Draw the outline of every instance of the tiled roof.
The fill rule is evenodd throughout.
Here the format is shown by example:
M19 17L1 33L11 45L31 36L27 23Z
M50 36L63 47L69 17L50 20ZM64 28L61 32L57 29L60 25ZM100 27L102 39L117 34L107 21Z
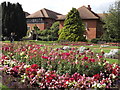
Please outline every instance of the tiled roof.
M39 17L46 18L51 18L56 19L57 17L57 15L63 15L56 12L55 12L44 8L26 17L27 18L35 18Z
M83 6L79 8L78 7L78 12L79 12L82 19L99 19L99 16L98 16L92 11L87 8L88 7Z
M57 20L65 20L66 16L67 15L57 15Z
M105 14L103 13L97 13L98 15L101 19L105 18Z
M80 12L80 17L83 19L99 19L99 16L87 7L83 6L79 8L78 9L79 14ZM58 20L64 20L66 17L66 15L59 15L57 19Z

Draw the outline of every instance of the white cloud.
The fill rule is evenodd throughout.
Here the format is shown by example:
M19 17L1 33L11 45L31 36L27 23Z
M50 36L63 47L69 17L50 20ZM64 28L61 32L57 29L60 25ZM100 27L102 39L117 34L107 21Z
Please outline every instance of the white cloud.
M23 10L29 12L29 13L33 13L43 8L45 8L58 12L62 14L68 14L66 13L70 11L72 7L78 8L84 5L87 6L87 5L91 5L92 10L98 13L99 12L107 11L109 7L109 5L113 4L115 1L116 0L6 0L11 2L13 3L20 2L18 3L22 4ZM1 0L0 2L0 3L4 1Z

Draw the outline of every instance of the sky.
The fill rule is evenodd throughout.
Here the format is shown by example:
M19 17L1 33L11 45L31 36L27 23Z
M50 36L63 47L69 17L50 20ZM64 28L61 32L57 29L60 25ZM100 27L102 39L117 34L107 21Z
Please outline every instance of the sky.
M5 1L8 1L12 3L17 3L17 2L21 4L24 11L25 11L31 14L41 9L46 8L53 11L60 13L64 15L68 13L72 8L72 7L77 8L78 8L84 5L85 6L86 6L90 5L92 9L92 11L97 12L95 13L100 13L107 12L109 10L109 6L113 4L115 4L113 3L117 0L0 0L0 4L1 3Z

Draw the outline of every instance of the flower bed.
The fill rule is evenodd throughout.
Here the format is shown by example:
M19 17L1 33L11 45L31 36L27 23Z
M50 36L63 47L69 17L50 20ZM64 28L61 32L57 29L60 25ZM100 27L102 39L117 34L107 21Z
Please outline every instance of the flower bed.
M120 75L119 71L120 67L119 65L115 64L110 64L106 61L105 61L103 56L103 52L102 52L98 54L95 53L91 50L90 49L83 52L82 53L78 51L78 48L72 48L69 50L63 50L59 48L53 49L53 48L42 45L30 44L26 44L20 43L22 44L13 44L15 45L8 44L4 44L2 48L3 53L2 58L0 61L1 63L1 67L0 69L4 72L10 75L12 75L16 77L20 77L21 81L25 83L26 80L30 86L34 87L45 88L51 89L49 88L57 88L55 89L62 88L106 88L117 87L117 82L119 81Z

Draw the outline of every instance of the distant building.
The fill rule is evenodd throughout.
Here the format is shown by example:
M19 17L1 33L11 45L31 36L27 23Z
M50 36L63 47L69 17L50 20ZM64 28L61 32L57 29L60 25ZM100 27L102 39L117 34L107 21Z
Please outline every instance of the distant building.
M30 30L33 30L33 28L36 24L37 26L40 30L43 30L47 28L50 28L51 26L56 20L58 18L57 15L63 15L56 12L55 12L44 8L26 17L27 19L27 25Z
M33 30L33 28L36 24L37 26L40 30L43 30L47 28L51 28L50 27L55 21L59 21L60 23L60 29L64 27L64 20L66 19L66 15L63 15L58 13L44 8L45 9L42 9L32 14L27 16L26 19L27 17L27 25L29 30ZM103 27L102 29L103 22L100 20L103 18L103 14L97 14L91 10L91 8L89 4L88 6L89 7L83 6L79 8L78 9L79 14L80 12L80 16L82 20L85 25L86 30L85 35L88 40L90 40L94 38L99 38L103 33Z

